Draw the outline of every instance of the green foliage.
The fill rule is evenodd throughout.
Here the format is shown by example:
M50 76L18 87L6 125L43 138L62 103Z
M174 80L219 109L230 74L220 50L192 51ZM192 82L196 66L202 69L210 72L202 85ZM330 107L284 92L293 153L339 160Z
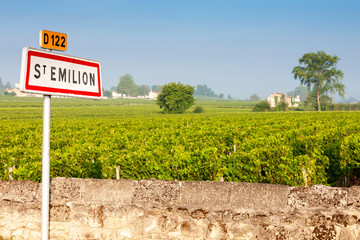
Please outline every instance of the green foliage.
M149 93L150 92L150 88L146 85L140 85L139 87L138 85L137 92L139 96L147 96Z
M193 98L194 87L187 85L183 85L183 84L179 82L180 83L170 83L166 85L163 86L163 90L162 91L158 96L156 103L163 109L164 113L184 113L190 106L194 104L194 96Z
M320 105L318 103L317 96L317 92L315 91L311 91L308 96L307 100L305 102L305 106L309 107L308 111L309 110L314 110L319 111L318 107L320 106L321 108L320 110L322 111L329 110L329 108L331 104L331 99L328 95L324 94L321 92L319 101Z
M250 96L250 101L254 102L258 102L262 100L261 99L257 94L254 94Z
M216 98L217 96L211 88L207 87L207 85L205 84L203 85L197 85L194 92L195 95L199 95L203 96Z
M144 101L107 100L95 101L80 99L68 99L52 98L51 143L50 147L51 177L68 177L114 179L116 166L120 166L121 179L149 179L218 181L221 176L226 181L237 181L297 185L328 184L334 186L359 184L360 174L360 139L358 135L360 128L360 112L329 112L315 113L311 112L240 113L239 102L226 101L202 102L201 106L207 111L203 114L163 115L159 114L158 107L154 102ZM40 182L41 178L42 102L41 98L18 99L2 97L0 103L0 180L9 180L9 167L14 167L11 176L15 179L28 179Z
M276 105L274 109L276 111L287 111L288 109L288 105L285 101L285 95L282 95L280 99L280 102L278 102L278 98L279 97L275 96L275 103Z
M16 96L16 93L14 92L4 92L4 95L7 96L13 96L11 97Z
M275 110L276 111L287 111L288 107L288 105L283 101L282 101L276 105Z
M308 87L308 89L316 93L317 105L318 111L321 111L321 101L320 103L321 94L325 94L329 91L333 93L337 92L343 97L345 93L345 86L341 82L344 75L342 71L337 69L336 66L337 63L340 59L336 56L327 55L324 51L319 51L316 53L310 53L304 54L302 58L299 59L299 66L294 67L292 72L295 79L299 79L302 84Z
M254 105L253 112L266 112L270 111L271 108L269 103L266 101L262 101L258 102L255 106Z
M309 91L307 87L303 86L299 86L297 87L296 87L294 91L291 91L287 93L287 95L294 98L298 96L300 97L300 101L303 102L305 102L306 101L309 94Z
M154 85L150 87L152 88L150 89L154 92L155 92L159 93L162 92L162 87L164 86L160 85Z
M8 81L7 82L4 87L6 89L11 89L12 87L11 83Z
M137 86L134 81L132 76L128 74L126 74L120 77L120 81L117 88L118 92L122 94L126 94L128 96L136 96L137 94Z
M103 90L103 96L110 97L112 97L112 91L108 90Z
M200 113L204 112L204 108L202 106L198 105L198 107L197 105L193 111L193 113Z

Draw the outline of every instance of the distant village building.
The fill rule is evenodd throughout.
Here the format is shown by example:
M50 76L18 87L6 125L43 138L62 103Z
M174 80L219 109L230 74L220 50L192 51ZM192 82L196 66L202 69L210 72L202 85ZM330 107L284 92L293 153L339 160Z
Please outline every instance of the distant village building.
M125 94L117 93L116 91L112 91L112 98L117 98L136 99L149 99L154 100L158 98L159 93L157 92L150 91L148 95L146 96L128 96ZM12 89L5 89L5 92L10 93L15 93L15 96L20 97L43 97L43 95L39 94L34 94L22 92L20 89L20 83L15 83L15 87Z
M36 94L26 93L21 91L20 88L20 83L15 83L15 87L12 89L5 89L5 92L10 93L15 93L15 96L20 97L41 97L44 95Z
M137 97L132 96L128 96L125 94L118 93L114 91L112 91L112 98L118 98L135 99L148 99L153 100L157 99L157 98L159 94L159 93L151 91L149 93L147 96L135 96Z
M267 99L267 100L271 107L276 107L279 102L284 101L288 106L289 107L296 107L300 106L298 104L300 101L300 95L296 96L296 98L285 95L287 94L279 93L272 93Z
M160 94L157 92L150 91L148 96L150 100L151 99L157 99L158 95Z

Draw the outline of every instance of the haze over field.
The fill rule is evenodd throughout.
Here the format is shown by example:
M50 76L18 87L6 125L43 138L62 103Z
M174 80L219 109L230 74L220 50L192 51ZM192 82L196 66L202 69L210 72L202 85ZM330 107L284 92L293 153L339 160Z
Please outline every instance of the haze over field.
M190 0L176 1L154 0L119 1L100 1L67 0L63 1L3 1L1 6L0 76L4 84L8 81L13 84L19 81L22 48L26 46L39 48L39 30L44 29L66 33L68 37L68 49L67 54L101 61L104 89L117 85L120 75L131 74L137 84L158 85L173 82L180 82L192 85L205 84L217 93L230 94L233 98L245 99L255 92L263 98L273 92L289 92L299 85L299 81L294 80L291 71L303 54L323 50L328 54L341 57L338 67L346 74L342 82L346 85L346 98L351 97L360 98L360 74L359 69L360 43L360 2L355 0L336 1L332 0L293 0L256 1L234 0L225 1L217 0Z

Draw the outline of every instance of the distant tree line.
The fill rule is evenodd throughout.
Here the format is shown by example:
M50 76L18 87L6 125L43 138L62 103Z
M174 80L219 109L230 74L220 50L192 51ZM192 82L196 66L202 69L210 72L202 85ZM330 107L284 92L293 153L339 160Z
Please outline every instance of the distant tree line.
M137 85L134 81L133 76L129 74L124 74L126 75L121 76L118 84L116 88L112 88L113 91L117 91L119 93L124 94L128 96L144 96L148 95L150 91L161 93L163 89L163 85L153 85L150 87L146 85ZM193 93L195 97L204 97L213 98L224 99L224 95L223 93L217 94L210 88L205 84L201 85L202 84L195 86ZM107 91L105 90L103 95L107 95L111 96L111 91ZM228 98L228 99L232 99L232 98L229 93Z
M128 74L124 74L126 75L121 76L117 88L117 92L123 94L124 94L127 96L144 96L148 95L150 91L150 87L146 85L136 85L133 79L133 76L132 76Z
M0 76L0 94L5 94L5 89L11 89L12 87L11 83L7 81L8 82L4 85Z
M205 84L201 85L197 85L195 88L194 93L195 97L202 97L217 98L222 99L224 98L224 94L223 93L217 94L210 88ZM228 99L231 99L231 97L232 96L228 95Z

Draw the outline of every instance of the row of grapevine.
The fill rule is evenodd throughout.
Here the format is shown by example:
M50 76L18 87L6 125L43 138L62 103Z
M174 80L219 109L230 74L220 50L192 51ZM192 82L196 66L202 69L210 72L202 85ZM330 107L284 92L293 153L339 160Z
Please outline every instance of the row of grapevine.
M51 177L108 178L115 178L115 167L120 165L120 177L128 179L147 179L152 178L170 180L206 180L217 181L220 177L227 181L257 182L292 185L319 184L340 185L345 178L348 184L358 184L360 157L359 121L360 112L343 112L319 113L315 112L265 113L197 114L176 115L148 114L119 117L111 114L111 105L106 113L98 114L88 109L81 110L76 108L71 111L59 108L54 112L51 124ZM0 119L0 180L15 179L27 179L41 182L41 156L42 120L38 117L30 118L31 112L26 113L24 118L16 113ZM80 111L86 111L81 113L81 117L77 117Z

